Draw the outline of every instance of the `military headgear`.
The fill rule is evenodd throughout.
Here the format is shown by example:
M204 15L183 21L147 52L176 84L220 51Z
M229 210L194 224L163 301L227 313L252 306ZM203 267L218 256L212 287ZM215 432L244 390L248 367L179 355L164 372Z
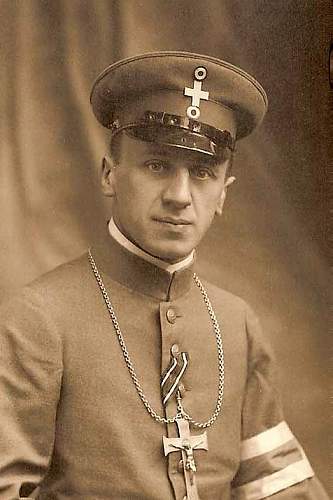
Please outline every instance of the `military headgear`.
M219 59L208 56L184 52L157 52L143 54L116 62L105 69L99 76L93 86L90 100L95 115L101 124L111 130L112 137L123 129L137 138L201 152L217 157L224 148L234 149L235 141L250 134L255 127L261 122L267 109L267 96L261 85L251 76L239 68Z

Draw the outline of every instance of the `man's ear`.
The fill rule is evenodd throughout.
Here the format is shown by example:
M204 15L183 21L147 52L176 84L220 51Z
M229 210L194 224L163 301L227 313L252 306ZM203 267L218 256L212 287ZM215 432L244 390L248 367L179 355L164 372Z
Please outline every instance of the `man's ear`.
M104 195L110 197L115 197L115 183L114 174L115 166L114 161L111 156L106 155L102 160L101 181L101 188Z
M233 184L236 179L235 177L231 176L227 178L224 184L223 189L217 204L216 211L215 210L216 215L222 215L223 208L226 197L228 187L232 184Z

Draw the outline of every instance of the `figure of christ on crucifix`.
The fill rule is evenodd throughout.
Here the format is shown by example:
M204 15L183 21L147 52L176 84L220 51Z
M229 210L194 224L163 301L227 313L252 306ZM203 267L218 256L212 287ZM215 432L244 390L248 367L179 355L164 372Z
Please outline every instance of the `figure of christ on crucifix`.
M191 435L190 431L189 422L184 418L177 418L176 423L178 428L179 436L178 438L168 438L163 436L164 453L166 457L170 453L180 451L182 456L182 462L186 488L186 500L199 500L198 490L197 490L195 474L197 470L194 454L194 450L208 450L207 431L199 435Z

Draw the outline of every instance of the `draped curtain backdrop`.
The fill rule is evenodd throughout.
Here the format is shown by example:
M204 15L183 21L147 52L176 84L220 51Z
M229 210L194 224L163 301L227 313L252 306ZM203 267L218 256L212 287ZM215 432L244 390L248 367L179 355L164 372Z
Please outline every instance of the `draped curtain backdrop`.
M254 74L267 90L270 102L269 112L262 127L251 137L239 143L235 161L236 184L230 189L223 217L216 222L198 252L201 273L211 281L245 298L259 314L262 324L274 347L280 367L280 382L287 419L308 453L313 464L324 483L328 480L328 351L327 320L326 207L325 174L329 143L329 112L328 53L332 23L331 1L309 0L1 0L0 5L1 102L0 181L0 299L44 272L84 251L92 237L101 229L111 210L99 193L98 174L108 135L95 121L89 106L89 94L93 80L104 67L118 59L147 51L164 50L183 50L209 54L229 61Z

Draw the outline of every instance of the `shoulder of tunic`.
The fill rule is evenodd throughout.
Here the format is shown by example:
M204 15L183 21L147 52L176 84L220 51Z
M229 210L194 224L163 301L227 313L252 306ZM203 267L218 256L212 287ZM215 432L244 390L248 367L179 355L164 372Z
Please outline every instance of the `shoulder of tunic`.
M52 315L52 311L58 306L61 308L67 303L73 303L73 300L79 300L80 296L85 294L87 287L91 288L91 283L94 283L94 276L92 275L86 253L76 258L60 265L17 290L12 291L0 304L2 312L16 307L19 311L20 307L31 306L36 310L44 310L48 312L48 315Z
M230 324L233 331L233 335L235 335L235 327L238 332L242 331L249 349L250 357L256 358L258 354L257 351L268 353L270 359L274 361L274 355L268 338L262 329L260 321L251 306L242 298L234 294L204 280L202 282L206 290L214 309L215 313L222 318L224 323Z
M236 312L240 314L246 315L248 310L252 310L251 308L245 300L229 291L219 287L203 279L202 283L211 301L216 308L222 307L233 312Z

